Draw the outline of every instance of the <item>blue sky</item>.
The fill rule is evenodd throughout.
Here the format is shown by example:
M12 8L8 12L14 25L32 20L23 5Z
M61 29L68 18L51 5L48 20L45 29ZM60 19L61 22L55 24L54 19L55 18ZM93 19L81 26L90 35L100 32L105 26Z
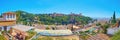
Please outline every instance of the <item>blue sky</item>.
M116 11L116 16L119 17L120 17L120 0L0 0L0 13L2 13L12 11L21 10L26 11L32 13L37 13L35 14L42 13L51 13L55 12L69 14L70 12L77 13L77 14L81 13L86 16L95 17L108 17L108 18L112 16L114 11Z

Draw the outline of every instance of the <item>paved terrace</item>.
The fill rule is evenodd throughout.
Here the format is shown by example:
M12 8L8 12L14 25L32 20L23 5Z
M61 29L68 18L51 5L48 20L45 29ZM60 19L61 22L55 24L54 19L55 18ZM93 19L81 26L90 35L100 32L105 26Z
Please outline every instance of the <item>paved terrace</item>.
M41 35L48 36L61 36L72 35L73 33L69 30L43 30L35 29L36 32Z
M21 25L16 25L11 27L15 28L13 29L17 29L25 32L29 30L35 28L31 26Z

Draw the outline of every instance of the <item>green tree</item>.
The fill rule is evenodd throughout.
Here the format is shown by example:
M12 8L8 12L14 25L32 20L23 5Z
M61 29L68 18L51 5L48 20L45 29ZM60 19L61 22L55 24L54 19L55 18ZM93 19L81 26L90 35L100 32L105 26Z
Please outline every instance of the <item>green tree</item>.
M116 23L116 19L115 10L112 18L112 24L115 24Z
M99 23L97 23L96 26L101 26L101 24Z
M111 27L108 25L110 24L105 24L101 26L103 30L103 34L104 32L106 35L107 31L107 28Z

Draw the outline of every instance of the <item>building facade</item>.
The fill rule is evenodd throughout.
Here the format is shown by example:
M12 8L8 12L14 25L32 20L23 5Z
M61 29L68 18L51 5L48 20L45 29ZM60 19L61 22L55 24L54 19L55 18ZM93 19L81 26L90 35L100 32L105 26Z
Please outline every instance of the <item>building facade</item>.
M6 30L10 29L10 27L16 24L16 14L12 12L8 12L1 15L3 16L0 18L0 30L4 31L8 31Z

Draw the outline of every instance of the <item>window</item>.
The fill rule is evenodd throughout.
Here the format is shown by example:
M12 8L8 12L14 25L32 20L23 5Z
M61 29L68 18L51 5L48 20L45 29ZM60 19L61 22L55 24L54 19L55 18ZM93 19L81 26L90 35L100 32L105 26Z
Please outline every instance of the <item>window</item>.
M13 18L15 18L15 15L13 15Z
M10 15L10 18L12 18L12 15Z
M9 15L5 15L7 16L8 19L9 17Z

